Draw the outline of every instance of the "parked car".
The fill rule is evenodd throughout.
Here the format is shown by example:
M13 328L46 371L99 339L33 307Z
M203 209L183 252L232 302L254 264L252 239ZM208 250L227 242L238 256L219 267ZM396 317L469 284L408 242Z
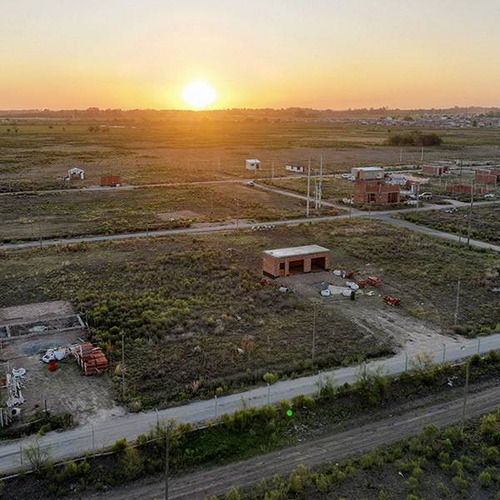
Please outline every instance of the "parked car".
M251 187L254 187L255 185L254 181L249 181L248 183L247 181L247 185Z
M350 179L351 175L352 174L347 173L343 173L342 175L341 173L341 178L348 179Z
M410 199L405 202L405 205L409 205L413 206L418 204L418 200Z
M429 200L433 198L433 194L430 192L425 192L418 195L419 199L428 200Z
M493 199L495 198L495 194L493 193L487 193L489 194L485 194L484 197L486 199Z

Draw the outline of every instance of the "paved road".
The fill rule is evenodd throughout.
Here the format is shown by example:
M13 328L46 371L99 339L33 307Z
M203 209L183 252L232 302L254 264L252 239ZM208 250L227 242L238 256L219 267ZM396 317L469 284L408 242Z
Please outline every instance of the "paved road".
M377 360L365 365L350 366L306 377L282 381L270 387L260 387L240 393L221 397L217 401L213 400L198 401L158 412L146 412L114 417L93 426L89 424L61 433L51 432L40 438L40 445L50 447L52 459L60 459L81 456L88 452L109 447L118 439L125 437L131 441L140 434L146 432L159 421L174 419L180 422L200 423L226 413L232 413L243 406L255 407L290 399L300 394L313 395L328 377L336 386L353 382L361 369L374 370L379 368L389 375L401 373L411 366L411 358L422 351L408 351L384 360ZM436 362L441 362L444 356L447 361L455 361L479 352L483 353L492 349L500 350L500 333L478 339L465 339L442 337L446 344L445 350L441 347L429 353ZM14 472L22 467L20 459L20 447L24 448L33 442L33 438L26 438L12 443L0 445L0 473Z
M177 500L196 500L223 494L233 487L248 487L264 478L270 478L277 474L281 476L289 474L300 464L313 467L335 461L339 461L368 451L376 447L389 444L416 435L426 426L432 423L442 427L459 423L462 413L463 399L459 399L420 408L409 412L342 432L333 434L260 456L244 461L204 470L171 479L169 487L169 498ZM90 498L105 498L109 500L157 499L164 498L164 482L157 482L139 486L130 485L126 488L115 490L107 494L97 495ZM500 391L496 388L469 395L466 418L472 418L496 410L500 405Z

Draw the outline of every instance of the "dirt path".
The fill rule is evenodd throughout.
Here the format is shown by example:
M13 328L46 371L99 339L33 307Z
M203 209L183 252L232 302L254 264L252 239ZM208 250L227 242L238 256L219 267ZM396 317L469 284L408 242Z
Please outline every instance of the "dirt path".
M367 451L378 446L389 444L417 434L427 425L432 423L442 427L458 423L461 417L462 397L451 401L428 406L340 433L330 435L248 460L223 466L200 471L170 480L169 498L179 500L194 500L225 493L233 487L239 488L252 485L263 478L269 478L276 474L287 475L300 464L313 467L335 460L342 460ZM151 484L117 490L105 495L98 495L89 498L103 498L121 500L164 498L164 482L157 482ZM500 392L497 387L469 396L467 411L467 418L473 418L494 410L500 406Z

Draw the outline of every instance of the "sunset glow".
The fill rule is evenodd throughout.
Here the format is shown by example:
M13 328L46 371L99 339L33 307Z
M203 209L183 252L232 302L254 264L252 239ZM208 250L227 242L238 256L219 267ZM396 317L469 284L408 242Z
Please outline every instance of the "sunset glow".
M276 107L294 106L341 109L352 107L438 107L460 105L500 105L499 29L500 3L496 0L477 0L472 10L470 2L463 0L404 2L400 0L318 0L312 3L301 0L256 0L252 2L221 0L183 2L111 0L106 1L46 0L41 7L39 0L20 0L0 6L0 67L7 68L0 79L0 109L113 107L178 109ZM199 79L198 75L216 89L217 99L205 89L196 97L183 98L186 85Z
M185 103L186 103L191 107L195 109L204 109L213 104L216 99L216 93L212 86L206 82L202 81L195 81L187 85L182 92L182 97Z

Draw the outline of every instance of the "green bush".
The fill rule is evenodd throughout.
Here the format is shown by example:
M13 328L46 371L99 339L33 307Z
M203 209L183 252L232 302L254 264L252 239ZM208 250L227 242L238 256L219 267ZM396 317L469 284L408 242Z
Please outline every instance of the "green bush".
M488 488L493 485L493 480L491 475L488 471L484 471L482 472L481 472L478 479L479 479L480 486L483 488Z
M438 493L441 497L448 497L450 493L449 489L444 483L440 482L437 487Z
M297 396L292 399L292 403L294 407L307 408L311 408L315 406L316 402L314 398L309 396L302 395L298 395L300 396Z
M226 494L226 500L241 500L241 496L238 490L239 489L233 488Z
M111 447L111 451L118 454L125 452L130 446L127 440L125 439L118 439Z
M461 475L457 475L452 478L452 482L456 489L460 491L465 491L468 489L469 485L469 480Z

